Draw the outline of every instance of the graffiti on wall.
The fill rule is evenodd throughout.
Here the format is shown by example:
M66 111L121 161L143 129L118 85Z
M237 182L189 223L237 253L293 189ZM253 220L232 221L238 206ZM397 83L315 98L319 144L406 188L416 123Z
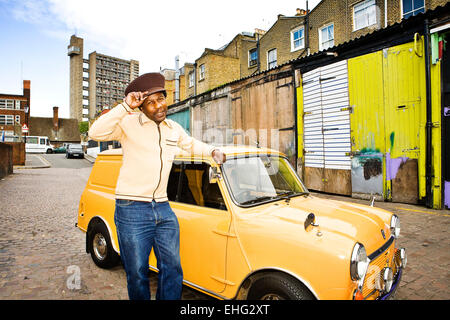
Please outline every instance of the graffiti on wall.
M449 210L450 208L450 181L445 181L444 188L444 204Z
M352 193L357 194L383 195L383 154L377 149L362 149L352 160Z

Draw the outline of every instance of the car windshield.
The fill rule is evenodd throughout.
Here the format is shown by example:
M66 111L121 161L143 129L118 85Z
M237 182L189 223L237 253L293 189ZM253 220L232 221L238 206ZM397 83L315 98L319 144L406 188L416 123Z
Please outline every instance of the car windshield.
M232 159L228 159L222 166L222 170L232 195L238 205L249 206L258 203L288 198L299 195L307 194L309 192L294 172L288 161L284 158L276 156L260 155L258 156Z
M72 150L82 150L82 148L81 144L77 144L79 145L71 145L68 147Z

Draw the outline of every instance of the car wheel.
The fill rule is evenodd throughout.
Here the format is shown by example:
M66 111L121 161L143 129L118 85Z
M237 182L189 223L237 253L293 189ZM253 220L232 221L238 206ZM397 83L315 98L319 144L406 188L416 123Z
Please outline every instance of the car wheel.
M250 290L247 297L248 300L313 300L314 296L310 292L302 283L288 275L280 273L271 273L255 281Z
M52 154L54 152L50 149L47 149L46 153L48 154Z
M88 233L88 245L89 251L94 262L98 267L106 269L112 268L118 264L120 260L120 256L117 254L112 246L111 239L108 230L103 222L99 222L94 224Z

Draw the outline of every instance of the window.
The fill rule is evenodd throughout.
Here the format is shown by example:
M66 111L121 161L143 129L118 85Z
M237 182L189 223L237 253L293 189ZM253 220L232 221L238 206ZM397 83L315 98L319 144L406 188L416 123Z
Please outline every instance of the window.
M192 71L190 72L189 73L189 87L193 87L194 85L194 72Z
M0 125L14 125L14 120L13 115L0 115Z
M424 0L402 0L402 10L403 18L408 18L411 16L417 15L417 14L425 12L425 7Z
M326 49L334 46L334 24L330 24L319 29L319 50L324 50Z
M275 48L276 49L269 50L267 55L268 57L268 69L269 69L273 68L277 66L277 49Z
M248 66L251 67L257 65L258 61L258 55L257 48L254 48L248 51Z
M20 109L21 107L21 101L20 100L16 100L15 103L15 105L16 109Z
M353 11L353 29L354 31L376 24L376 5L375 0L366 0L359 3L354 6Z
M2 99L0 99L0 109L14 109L14 100Z
M300 27L291 31L291 52L294 51L304 48L305 44L304 43L304 27Z
M31 144L38 144L38 137L26 137L26 143Z
M20 124L20 115L15 115L15 122Z
M209 165L205 163L200 164L188 162L184 163L174 161L168 182L167 193L170 202L172 201L189 204L224 210L226 210L225 203L218 185L217 183L209 183Z
M199 72L200 70L199 80L204 80L205 78L205 66L203 63L201 66L200 64L199 70L200 68Z

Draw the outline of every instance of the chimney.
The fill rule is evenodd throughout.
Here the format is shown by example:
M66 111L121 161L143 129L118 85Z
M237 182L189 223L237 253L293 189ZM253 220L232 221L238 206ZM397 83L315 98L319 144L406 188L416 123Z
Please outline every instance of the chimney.
M296 15L294 16L303 16L307 14L307 10L298 8L296 10Z
M266 32L266 31L261 29L255 28L254 31L255 29L254 33L257 34L261 35L261 36L265 34Z
M57 132L58 132L59 128L58 110L58 109L57 105L56 107L55 105L53 108L53 130Z

